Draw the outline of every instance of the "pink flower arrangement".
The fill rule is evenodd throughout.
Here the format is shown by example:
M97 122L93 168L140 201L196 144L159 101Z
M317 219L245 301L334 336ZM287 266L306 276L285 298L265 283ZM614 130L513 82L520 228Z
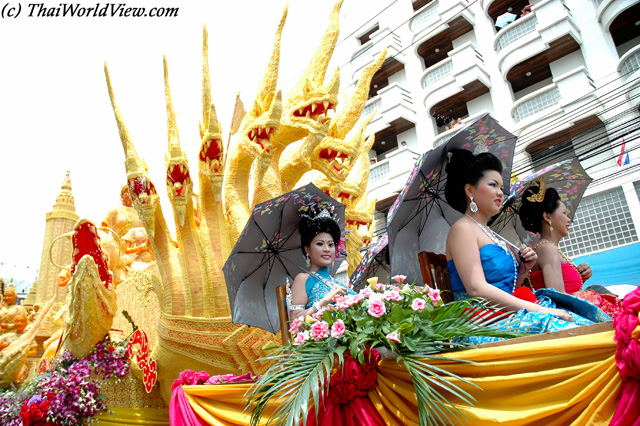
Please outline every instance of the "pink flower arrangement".
M391 278L391 279L397 283L399 284L403 284L407 277L404 275L396 275Z
M343 320L339 319L331 325L331 337L336 338L338 338L342 336L345 332L345 326Z
M320 320L312 324L311 331L311 336L315 341L319 341L329 336L329 325L326 321Z
M303 344L309 340L309 332L310 331L306 330L305 331L301 331L295 335L295 336L293 344L295 345L299 345Z
M428 295L433 304L434 308L435 307L442 303L442 301L439 289L433 289L429 287L428 291Z
M393 301L401 301L404 297L400 294L399 289L395 289L391 290L388 290L384 292L384 297L386 300Z
M372 317L379 318L386 313L386 307L385 303L381 300L374 300L369 303L368 312Z
M443 304L438 290L426 288L416 289L413 284L404 284L405 276L396 276L394 282L389 285L378 283L376 279L371 279L368 285L355 295L335 296L332 303L314 315L295 319L291 322L292 346L297 347L311 345L323 345L332 340L337 344L352 348L351 341L358 340L358 347L364 348L365 343L371 345L379 344L388 345L388 349L395 350L406 345L410 348L423 337L423 330L415 324L428 322L434 317L436 308Z
M393 331L395 332L389 333L385 336L387 340L388 340L395 343L400 344L402 343L400 339L399 334L397 331Z
M411 308L415 311L421 312L425 309L426 303L424 299L420 298L417 298L412 301L412 303Z
M292 334L294 334L298 333L298 331L302 323L298 320L300 319L294 319L292 322L291 320L289 332Z

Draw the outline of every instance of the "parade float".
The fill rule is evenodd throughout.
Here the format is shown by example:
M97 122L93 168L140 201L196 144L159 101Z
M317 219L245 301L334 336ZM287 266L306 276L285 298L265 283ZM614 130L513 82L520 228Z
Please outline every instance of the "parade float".
M107 213L100 226L81 219L68 234L74 249L64 265L60 288L38 312L29 331L22 331L0 354L0 375L4 392L0 397L0 420L7 425L49 425L86 423L167 425L198 424L226 425L265 424L275 415L282 424L386 424L390 425L457 424L609 424L637 424L640 388L638 315L640 296L636 291L625 299L624 313L611 322L546 336L523 337L465 351L453 339L465 333L492 333L476 309L459 303L442 304L437 294L397 282L386 287L372 282L369 293L392 292L389 312L394 321L379 319L387 312L377 311L367 296L344 302L356 315L346 318L342 309L322 312L319 317L292 324L293 342L285 343L277 333L235 322L223 268L256 208L283 203L290 192L310 181L344 206L348 272L355 272L361 260L360 249L373 239L375 201L366 196L372 138L365 138L365 129L375 112L361 119L372 76L384 64L386 52L362 72L352 96L338 103L339 69L326 78L330 59L338 39L340 0L332 10L327 30L305 72L286 96L277 89L281 40L287 9L277 26L273 51L257 95L227 147L211 98L207 30L203 32L202 114L197 170L199 187L194 188L193 173L181 148L171 97L168 60L164 62L167 119L166 188L176 229L173 235L160 206L160 182L151 182L143 156L139 155L116 102L117 87L113 87L105 64L107 86L124 153L127 185L122 192L123 205ZM36 335L46 321L51 332L42 356L29 364ZM315 323L322 320L330 327L308 340ZM61 288L67 291L66 302L54 309ZM373 347L384 347L392 354L381 360Z

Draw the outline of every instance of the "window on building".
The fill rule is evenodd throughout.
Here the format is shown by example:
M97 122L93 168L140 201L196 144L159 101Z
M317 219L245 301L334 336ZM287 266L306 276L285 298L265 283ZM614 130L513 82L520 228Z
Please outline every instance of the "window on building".
M573 257L622 245L637 242L638 238L625 195L621 186L609 191L583 198L575 214L568 237L560 241L559 247L567 257ZM639 186L640 182L636 182L636 192L640 191Z
M359 37L358 36L358 41L359 39L361 45L363 45L370 41L370 36L374 33L379 30L379 27L377 23L375 26Z

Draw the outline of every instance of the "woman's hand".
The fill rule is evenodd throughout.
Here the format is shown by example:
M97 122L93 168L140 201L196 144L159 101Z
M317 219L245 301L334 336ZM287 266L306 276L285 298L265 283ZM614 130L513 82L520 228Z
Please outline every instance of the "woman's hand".
M338 284L334 284L329 292L325 295L320 303L323 307L329 304L333 301L334 297L338 295L346 295L348 291L347 288L344 287Z
M593 275L591 267L586 263L583 263L579 265L578 264L577 269L580 274L582 278L583 282L588 280Z
M570 322L574 322L574 320L572 316L567 312L561 309L549 308L544 308L544 307L540 309L540 312L556 315L557 316L561 319Z
M532 248L527 246L523 244L520 249L520 257L524 264L526 272L531 269L537 261L538 259L537 253Z

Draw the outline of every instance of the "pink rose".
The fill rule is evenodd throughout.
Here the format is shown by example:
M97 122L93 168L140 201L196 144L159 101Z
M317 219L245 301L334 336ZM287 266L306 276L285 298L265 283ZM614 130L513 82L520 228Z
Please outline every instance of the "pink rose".
M331 328L331 337L335 338L339 338L340 337L344 334L345 330L345 328L343 320L338 319L340 320L335 321Z
M405 281L407 277L403 275L397 275L391 278L391 279L395 281L400 284L404 282Z
M298 333L299 329L302 324L298 319L295 319L291 322L289 331L291 334L295 334Z
M430 289L428 293L429 297L430 298L432 302L434 307L438 306L442 301L439 289Z
M421 298L417 298L413 300L411 307L414 311L422 312L425 308L426 304L425 300Z
M379 318L386 313L386 307L385 303L381 300L374 300L369 303L368 313L372 316L376 318Z
M296 345L300 345L304 343L309 340L309 332L310 331L306 330L297 334L294 340L293 344Z
M386 335L386 338L390 341L400 344L402 343L400 339L397 331L396 331Z
M376 287L378 291L383 291L385 289L385 285L381 283L377 283Z
M311 331L311 337L316 341L318 341L329 336L329 326L327 322L320 320L313 324Z
M316 312L312 314L312 318L317 319L321 318L323 314L327 309L328 308L323 306Z
M368 286L360 291L360 293L364 298L368 298L371 296L372 292L372 291Z
M403 297L397 290L389 290L384 292L384 298L391 301L400 301L404 298Z

